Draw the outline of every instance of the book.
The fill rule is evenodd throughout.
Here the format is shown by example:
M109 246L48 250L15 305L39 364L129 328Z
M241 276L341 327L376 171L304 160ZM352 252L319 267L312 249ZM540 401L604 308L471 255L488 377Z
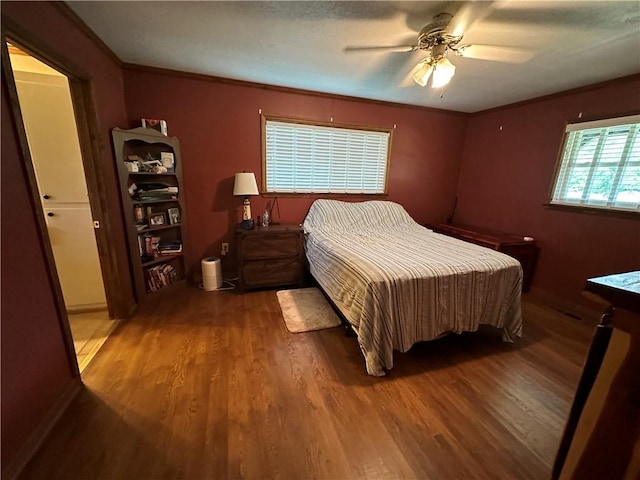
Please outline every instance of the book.
M158 255L158 251L160 240L161 242L161 237L157 236L151 236L151 247L153 255L156 256Z
M181 240L172 240L170 241L164 241L159 243L158 248L158 253L161 255L169 255L177 253L181 253L183 249Z
M142 201L147 200L173 200L177 199L176 195L169 193L157 193L151 192L145 193L143 192L137 196L137 199Z
M129 193L132 198L140 200L147 200L176 199L179 190L178 187L169 184L152 182L141 182L137 183L133 183L129 188Z
M156 291L177 281L177 271L171 264L159 264L152 267L147 268L144 272L147 291L152 292Z
M178 253L182 253L182 249L180 246L180 248L172 250L173 249L159 250L159 255L173 255Z

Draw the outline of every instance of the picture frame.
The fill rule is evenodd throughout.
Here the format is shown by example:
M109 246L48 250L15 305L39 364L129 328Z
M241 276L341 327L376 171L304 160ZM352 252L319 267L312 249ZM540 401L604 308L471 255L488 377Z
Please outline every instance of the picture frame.
M162 135L166 136L168 135L167 128L167 124L165 120L159 119L154 119L142 118L141 123L142 127L147 128L153 129L159 131Z
M164 225L167 223L165 214L163 213L154 213L150 215L149 216L149 226L151 227Z
M135 205L134 208L134 216L136 224L139 224L144 223L145 213L144 209L142 205Z
M167 211L167 215L169 220L169 224L173 225L178 224L180 223L181 219L180 213L180 209L178 208L169 208Z
M174 172L175 170L175 161L174 154L171 152L161 152L161 156L160 161L163 167L167 168L167 172Z

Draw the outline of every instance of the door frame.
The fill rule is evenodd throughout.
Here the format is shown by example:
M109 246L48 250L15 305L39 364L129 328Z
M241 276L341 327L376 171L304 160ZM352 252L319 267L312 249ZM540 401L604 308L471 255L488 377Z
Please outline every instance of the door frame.
M25 172L46 260L49 279L55 300L68 358L74 376L80 375L64 300L59 280L38 187L19 102L12 68L6 43L13 43L33 57L60 72L68 78L90 206L93 218L100 222L100 228L94 230L110 318L127 318L136 307L132 292L118 279L130 277L129 270L124 271L119 265L128 265L127 252L116 251L109 239L118 235L115 225L118 219L118 212L109 209L106 189L98 187L106 184L107 175L113 176L113 163L106 165L100 162L104 148L100 138L98 118L91 77L66 58L33 37L3 15L2 20L2 70L8 89L12 120L18 134Z

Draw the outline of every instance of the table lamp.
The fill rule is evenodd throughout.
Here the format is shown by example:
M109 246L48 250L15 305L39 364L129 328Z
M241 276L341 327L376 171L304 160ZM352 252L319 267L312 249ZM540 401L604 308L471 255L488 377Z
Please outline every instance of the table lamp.
M236 173L235 176L233 196L244 196L243 207L243 217L241 225L243 229L249 230L254 228L254 224L251 213L249 197L251 195L259 195L259 193L254 173L242 172L244 173Z

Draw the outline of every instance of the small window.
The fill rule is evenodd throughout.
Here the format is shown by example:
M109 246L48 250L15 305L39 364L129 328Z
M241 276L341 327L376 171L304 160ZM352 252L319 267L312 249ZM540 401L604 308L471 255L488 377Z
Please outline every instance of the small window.
M560 163L554 183L551 204L568 205L613 210L640 212L640 136L638 132L640 128L640 115L629 116L599 121L570 124L566 127L566 134Z
M351 194L385 194L391 142L391 130L339 125L330 123L308 122L263 116L263 190L267 193L328 193Z

